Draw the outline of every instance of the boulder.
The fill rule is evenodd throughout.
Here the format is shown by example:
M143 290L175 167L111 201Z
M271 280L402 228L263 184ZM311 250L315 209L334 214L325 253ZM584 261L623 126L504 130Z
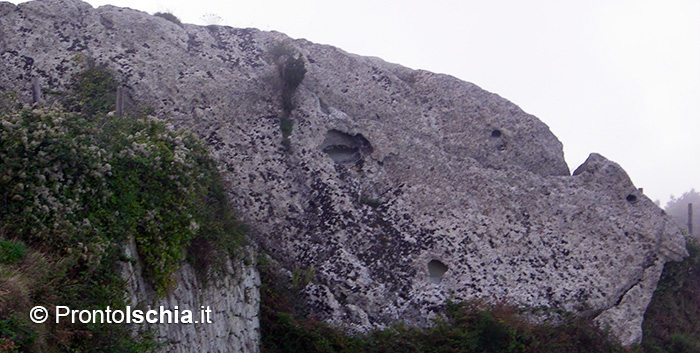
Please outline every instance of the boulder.
M228 178L230 195L242 217L250 225L253 242L287 269L312 271L314 277L304 290L307 308L318 318L367 330L400 321L415 325L427 325L447 300L478 298L594 315L625 345L640 342L642 318L666 261L678 261L686 254L684 237L660 209L637 189L620 166L595 153L571 175L563 157L562 145L545 124L506 99L450 76L410 69L375 58L352 55L334 47L292 39L280 33L218 26L178 25L139 11L109 6L94 8L77 0L40 0L17 5L0 2L0 91L17 93L26 102L31 101L33 77L48 91L67 91L71 76L89 61L106 65L115 72L133 108L145 107L179 126L195 131L210 144ZM306 73L300 85L287 97L273 49L282 45L303 58ZM284 136L279 122L291 118L291 134Z

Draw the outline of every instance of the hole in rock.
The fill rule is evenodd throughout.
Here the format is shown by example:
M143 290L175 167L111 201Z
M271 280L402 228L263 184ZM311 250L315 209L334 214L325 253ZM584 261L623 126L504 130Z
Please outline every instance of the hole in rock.
M491 137L496 138L502 137L501 136L502 134L500 130L496 129L491 132Z
M626 199L628 202L633 203L637 201L637 197L634 195L631 194L627 196Z
M323 149L323 151L329 155L335 162L343 164L348 163L352 163L357 161L361 159L361 155L359 154L359 150L356 148L345 146L331 146Z
M429 277L431 283L439 284L444 274L448 269L446 265L441 262L437 260L432 260L428 263Z
M352 135L336 130L330 130L326 133L326 137L320 147L322 151L329 155L329 157L339 164L354 164L359 162L367 155L371 154L373 149L369 141L360 134Z

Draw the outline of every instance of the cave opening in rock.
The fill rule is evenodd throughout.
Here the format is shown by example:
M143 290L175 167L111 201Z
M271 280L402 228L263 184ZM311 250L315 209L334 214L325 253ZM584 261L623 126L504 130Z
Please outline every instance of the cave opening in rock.
M373 149L368 140L360 134L351 135L347 133L337 130L329 130L320 148L324 152L335 162L341 164L355 164L362 161L364 157L372 153Z
M491 132L491 137L496 138L502 137L501 136L502 134L500 130L496 129Z
M627 196L626 199L628 202L633 203L637 201L637 197L634 195L631 194Z
M448 268L445 264L437 260L432 260L428 263L429 279L431 283L439 284L441 282L443 275L447 272Z

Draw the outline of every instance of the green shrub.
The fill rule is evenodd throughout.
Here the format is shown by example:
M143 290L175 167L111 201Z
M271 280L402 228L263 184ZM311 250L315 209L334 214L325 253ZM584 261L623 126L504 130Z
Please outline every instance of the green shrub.
M96 143L95 137L100 133L85 118L63 112L37 109L3 114L0 129L0 193L5 207L0 210L0 220L4 224L6 233L22 239L29 245L41 242L43 246L59 249L76 247L78 242L85 242L92 232L93 227L89 218L90 210L98 209L111 195L106 178L111 172L110 154Z
M281 143L283 147L286 152L290 152L292 151L292 147L291 142L289 139L290 138L283 138L281 142Z
M643 325L643 339L642 346L645 352L700 352L700 245L692 238L687 238L688 257L679 262L670 262L666 264L655 292L645 314Z
M71 87L72 93L67 99L67 106L68 110L81 113L85 117L89 117L101 114L105 114L115 109L116 100L117 82L110 71L103 65L97 65L90 59L86 59L80 57L77 59L86 61L87 67L72 78Z
M181 27L183 27L183 25L179 18L173 14L169 12L157 12L153 15L155 16L163 18Z
M286 88L290 91L294 91L300 84L303 80L307 71L305 67L305 63L303 58L300 53L295 56L291 56L286 59L283 71L282 72L282 77Z
M192 135L177 133L153 118L132 119L111 117L99 118L88 121L83 118L57 111L35 110L6 115L0 133L0 189L7 204L0 216L8 224L8 231L32 243L40 242L56 249L73 248L79 250L87 249L91 260L97 260L108 245L134 236L148 275L162 294L170 284L170 275L177 267L191 241L199 234L206 240L226 243L229 250L241 241L242 234L232 210L223 205L227 203L215 162L209 157L208 150Z
M83 309L125 308L125 281L118 276L119 262L124 260L122 245L129 239L134 239L146 276L161 296L173 285L171 276L186 255L207 274L212 265L223 265L222 255L236 255L243 241L245 229L238 221L225 193L224 182L213 159L204 144L192 134L176 131L153 117L118 117L104 114L112 108L102 103L110 100L114 79L104 67L90 66L75 79L74 96L68 98L71 110L37 109L0 112L0 194L4 207L0 208L0 221L3 233L12 234L18 241L0 240L0 269L0 285L9 286L9 297L18 302L29 301L49 307L59 305ZM156 350L158 342L146 333L134 338L127 325L77 325L63 323L45 325L52 336L51 342L38 348L30 347L7 334L0 335L0 347L16 347L20 351L36 350L43 351L63 347L68 351L137 352ZM0 299L0 321L13 317L27 317L27 305L8 306Z
M281 96L283 109L287 117L294 108L292 97L295 91L303 80L307 71L305 66L305 62L302 55L289 45L281 43L277 43L268 49L273 61L277 66L280 77L282 81L282 92Z
M12 264L18 261L23 259L25 255L27 250L25 244L19 241L9 241L0 239L0 263L7 264Z
M281 118L280 121L280 128L282 132L283 136L283 138L287 138L288 137L292 134L293 128L293 119L285 118Z
M27 347L33 344L37 337L37 333L31 329L30 325L26 320L12 316L5 319L0 319L0 352L21 352L23 347Z
M675 334L670 337L670 343L668 347L669 352L677 353L681 353L696 352L700 351L700 347L698 344L698 338L689 335L681 334Z
M262 351L267 353L286 352L499 352L628 352L599 329L589 319L577 317L565 318L560 325L533 325L521 314L523 310L504 304L488 304L479 301L447 302L441 315L427 328L408 327L400 322L382 330L374 330L366 333L350 332L343 328L322 322L307 314L303 306L303 297L300 293L304 283L300 280L301 272L295 271L291 279L277 275L270 264L258 261L263 281L261 288L261 323Z
M278 63L280 58L287 56L291 57L296 55L296 50L290 45L286 43L282 42L275 42L268 48L268 52L273 62Z
M21 109L21 104L19 101L18 95L15 93L2 91L0 94L0 112L5 111L17 109Z

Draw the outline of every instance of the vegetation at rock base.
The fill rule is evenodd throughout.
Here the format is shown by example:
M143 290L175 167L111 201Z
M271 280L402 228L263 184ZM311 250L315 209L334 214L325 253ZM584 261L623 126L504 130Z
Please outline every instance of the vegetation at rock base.
M418 328L397 324L386 329L362 333L353 333L341 327L322 322L305 312L301 291L308 281L295 280L298 276L287 279L277 273L266 259L258 262L263 282L261 289L261 321L262 351L267 353L286 352L458 352L625 352L629 351L610 340L606 333L595 327L590 319L570 317L557 326L545 324L533 325L523 318L521 310L504 304L491 305L481 301L455 302L446 303L442 316L434 321L433 327Z
M642 346L645 352L700 352L700 247L695 239L689 238L687 247L690 256L679 262L667 263L651 302L647 310L643 324L644 338Z
M142 116L120 118L108 113L113 107L115 80L107 68L88 64L86 69L74 77L72 91L66 94L62 102L66 108L38 108L6 109L0 112L0 292L0 352L45 351L144 352L157 350L159 345L148 330L134 337L127 325L89 324L48 321L40 325L29 322L29 310L36 305L52 308L59 305L82 310L122 309L126 306L125 282L119 275L119 265L125 261L142 261L145 275L159 294L163 295L174 285L171 275L185 258L205 273L215 272L217 254L235 256L244 238L244 229L238 222L225 194L225 188L215 162L202 142L190 133L179 131L152 117ZM123 247L130 239L135 242L139 259L126 258Z
M541 352L648 352L652 353L689 352L700 352L700 246L689 240L688 247L690 256L682 261L666 265L658 288L646 313L644 323L644 339L641 345L626 348L620 346L603 331L596 327L590 318L569 316L560 324L532 324L523 318L521 309L503 304L488 304L480 301L446 302L443 313L429 328L410 327L399 323L386 329L363 333L353 333L342 327L325 323L313 317L303 307L302 289L308 283L281 276L265 261L261 261L259 266L263 280L261 310L262 351L267 353L288 352Z

